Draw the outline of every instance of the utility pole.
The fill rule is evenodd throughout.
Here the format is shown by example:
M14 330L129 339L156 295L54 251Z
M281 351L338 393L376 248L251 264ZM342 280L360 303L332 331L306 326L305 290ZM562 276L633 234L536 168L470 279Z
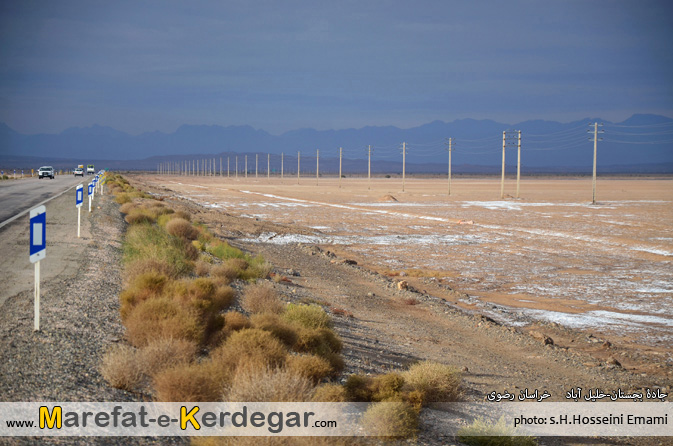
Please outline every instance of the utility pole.
M403 147L402 151L403 157L403 163L402 182L402 192L404 192L405 188L405 179L406 159L406 144L407 143L403 142Z
M281 181L284 177L284 154L282 151L281 156Z
M223 170L222 167L222 157L220 157L220 177L222 177Z
M227 178L231 177L230 176L230 158L228 155L227 160Z
M368 190L371 190L371 145L368 145Z
M593 166L592 189L592 204L596 205L596 187L597 165L597 142L603 138L598 138L598 133L604 133L604 130L598 130L599 125L596 121L593 126L594 127L593 132L594 149L593 158ZM604 124L600 124L601 128ZM591 129L587 132L591 133Z
M236 154L235 159L235 177L237 180L238 176L238 157Z
M452 157L452 138L448 138L448 189L448 193L449 197L451 194L451 176L452 170L451 172L452 163L451 165Z
M255 178L258 178L258 154L256 154L256 163L255 174Z
M267 179L270 179L270 154L267 154Z
M503 131L503 136L502 157L502 165L501 186L501 199L504 199L504 190L505 168L505 155L506 137L506 133L507 132Z
M316 152L316 185L320 184L319 183L319 149L317 149Z
M300 151L298 151L298 161L297 178L297 184L299 184L300 176Z
M339 188L341 188L342 169L342 149L340 146L339 151Z
M517 146L518 150L517 169L517 179L516 194L516 198L519 199L520 195L519 193L520 189L520 178L521 156L521 132L519 129L518 134L518 142Z
M247 178L248 171L247 160L248 158L246 154L245 156L245 172L244 177Z

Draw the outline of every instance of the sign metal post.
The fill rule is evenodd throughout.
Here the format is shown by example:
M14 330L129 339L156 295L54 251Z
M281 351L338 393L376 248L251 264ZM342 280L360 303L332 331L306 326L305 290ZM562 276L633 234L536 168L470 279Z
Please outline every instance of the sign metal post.
M46 258L46 207L44 205L36 207L30 211L30 241L29 258L31 262L35 264L35 278L34 301L34 330L39 332L40 326L40 260Z
M81 213L81 207L83 203L83 184L79 184L76 188L76 205L78 214L77 227L77 237L80 238Z

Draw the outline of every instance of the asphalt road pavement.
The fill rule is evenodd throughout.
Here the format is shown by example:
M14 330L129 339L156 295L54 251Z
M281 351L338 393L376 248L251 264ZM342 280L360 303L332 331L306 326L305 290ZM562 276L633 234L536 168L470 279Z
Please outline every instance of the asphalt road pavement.
M53 180L49 178L38 179L38 177L26 178L19 180L12 180L0 181L0 232L8 220L18 215L31 209L37 205L66 191L81 183L86 186L93 176L77 177L70 175L56 175ZM72 203L73 209L75 199L73 190Z

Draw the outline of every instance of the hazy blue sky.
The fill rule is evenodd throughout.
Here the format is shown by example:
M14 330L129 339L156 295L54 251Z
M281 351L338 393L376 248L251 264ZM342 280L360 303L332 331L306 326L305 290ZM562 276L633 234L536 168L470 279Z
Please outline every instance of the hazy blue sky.
M250 125L275 133L308 126L320 129L388 125L410 127L438 119L487 118L510 124L529 119L570 121L590 116L619 121L635 113L658 113L673 117L673 3L669 1L567 1L514 0L502 1L227 1L55 1L3 0L0 5L0 121L23 133L59 132L71 126L108 125L133 134L156 130L170 132L182 124Z

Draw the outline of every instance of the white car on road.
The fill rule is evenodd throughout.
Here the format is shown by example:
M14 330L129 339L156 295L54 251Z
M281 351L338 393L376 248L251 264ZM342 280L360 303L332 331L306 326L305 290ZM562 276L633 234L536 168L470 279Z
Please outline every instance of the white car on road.
M53 167L49 166L43 166L38 169L38 176L40 180L44 177L49 177L54 180L54 171Z

